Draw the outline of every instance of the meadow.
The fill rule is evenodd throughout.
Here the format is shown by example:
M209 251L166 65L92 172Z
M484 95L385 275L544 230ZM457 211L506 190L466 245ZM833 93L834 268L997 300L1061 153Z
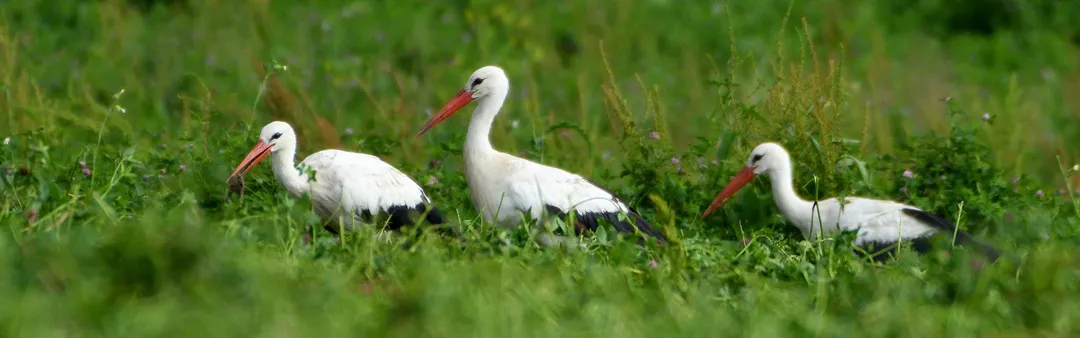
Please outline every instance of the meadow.
M7 0L0 9L0 220L0 331L4 337L178 336L225 337L407 336L468 337L612 336L617 337L698 336L782 337L791 336L1075 336L1080 329L1080 188L1080 89L1080 3L1067 1L913 1L765 0L758 1L367 1L292 3L282 1L152 0L55 1ZM640 248L605 229L587 237L588 251L539 247L526 231L505 231L484 223L469 199L460 156L471 107L426 134L414 136L426 119L463 86L470 73L484 65L500 65L510 77L511 93L493 128L492 143L502 151L578 172L620 195L646 218L672 235L670 246ZM299 156L334 147L377 155L418 181L463 237L451 240L425 233L415 245L375 239L366 229L333 240L319 229L309 245L302 234L319 221L308 198L294 199L275 181L267 163L251 171L243 198L226 195L225 179L254 143L263 124L284 120L298 129ZM699 215L759 142L778 141L793 153L796 186L805 198L859 195L911 203L946 217L1006 254L991 265L963 247L922 256L906 250L884 265L852 255L850 237L808 242L778 214L767 180L757 179L708 219Z

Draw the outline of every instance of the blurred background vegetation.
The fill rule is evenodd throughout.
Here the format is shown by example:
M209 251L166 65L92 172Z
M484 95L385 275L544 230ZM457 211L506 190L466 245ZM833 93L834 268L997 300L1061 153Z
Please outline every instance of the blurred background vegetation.
M11 336L392 334L441 336L710 334L775 335L837 334L965 336L1008 329L1020 334L1076 332L1079 212L1070 191L1080 187L1080 176L1062 171L1080 160L1080 2L987 0L611 1L552 0L396 1L142 0L51 1L7 0L0 9L0 116L3 204L0 219L10 230L0 241L1 298L0 327ZM591 176L628 198L654 220L683 229L683 249L640 258L621 245L594 256L486 244L464 249L440 242L407 252L360 235L356 245L300 245L298 230L314 216L283 193L266 169L257 169L244 202L224 200L224 178L254 142L258 128L273 120L288 120L300 134L300 157L329 146L375 154L413 176L455 221L470 227L479 222L466 192L459 153L468 119L457 116L423 137L412 136L426 119L459 89L473 70L499 64L510 76L511 93L491 136L498 149ZM881 270L813 251L779 220L763 182L712 222L695 218L755 144L782 141L799 161L796 177L805 196L859 193L914 202L944 215L972 217L971 228L1024 258L978 277L963 263L908 258ZM646 197L653 193L672 208L664 211Z

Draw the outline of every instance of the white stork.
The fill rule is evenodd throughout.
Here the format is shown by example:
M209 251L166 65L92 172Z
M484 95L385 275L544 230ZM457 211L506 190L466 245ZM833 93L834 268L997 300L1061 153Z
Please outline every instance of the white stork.
M262 128L259 140L230 176L245 175L259 162L272 154L272 169L277 180L294 196L299 197L305 193L309 194L315 205L315 210L327 223L323 228L336 235L340 229L349 228L355 221L386 225L388 230L398 230L403 226L414 225L420 221L415 218L426 213L425 220L430 224L443 224L442 217L421 188L407 176L392 166L371 155L332 149L323 150L310 155L297 165L294 164L297 141L292 127L287 122L275 121Z
M486 66L475 71L467 81L464 88L424 125L417 135L423 134L471 102L476 101L477 105L468 130L464 147L465 173L473 203L489 223L512 227L518 226L524 216L537 222L545 215L559 217L564 217L573 211L576 216L574 227L577 235L586 230L596 230L602 218L621 232L633 232L637 230L661 240L665 239L664 235L655 229L615 195L579 175L510 155L493 149L489 139L491 126L505 100L509 90L509 81L504 71L497 66Z
M929 240L933 235L955 236L956 244L973 245L992 261L1000 256L996 249L973 239L968 233L961 231L950 221L915 207L896 202L853 197L845 197L842 204L836 197L820 201L807 201L798 196L793 188L791 163L788 152L780 145L773 143L763 143L753 150L746 165L716 197L701 216L707 217L756 175L767 175L770 179L775 202L781 213L800 230L807 239L817 239L822 231L827 237L843 231L856 231L855 245L862 247L872 253L879 248L889 248L877 254L875 259L882 261L887 258L886 252L894 251L896 242L910 242L919 253L926 253L930 248Z

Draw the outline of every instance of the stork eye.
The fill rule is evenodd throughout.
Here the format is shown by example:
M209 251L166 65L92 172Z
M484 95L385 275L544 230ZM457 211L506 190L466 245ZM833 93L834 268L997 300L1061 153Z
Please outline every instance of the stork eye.
M280 138L282 135L283 134L279 132L274 134L273 134L270 139L270 140L274 140Z
M477 78L472 82L471 86L474 87L479 85L482 83L484 79L482 78Z
M758 155L754 155L752 159L752 162L757 162L763 158L764 154L756 154Z

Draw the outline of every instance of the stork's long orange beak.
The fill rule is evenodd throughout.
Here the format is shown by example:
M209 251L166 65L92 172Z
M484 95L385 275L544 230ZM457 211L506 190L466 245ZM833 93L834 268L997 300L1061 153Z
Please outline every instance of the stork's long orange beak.
M720 193L716 197L702 215L704 219L718 208L756 175L751 167L746 167L735 175Z
M258 163L270 154L273 145L264 143L261 139L256 144L229 176L234 176L238 174L245 175Z
M463 90L457 94L448 102L444 106L440 111L431 118L416 135L417 136L421 135L448 118L466 105L473 101L471 92Z

